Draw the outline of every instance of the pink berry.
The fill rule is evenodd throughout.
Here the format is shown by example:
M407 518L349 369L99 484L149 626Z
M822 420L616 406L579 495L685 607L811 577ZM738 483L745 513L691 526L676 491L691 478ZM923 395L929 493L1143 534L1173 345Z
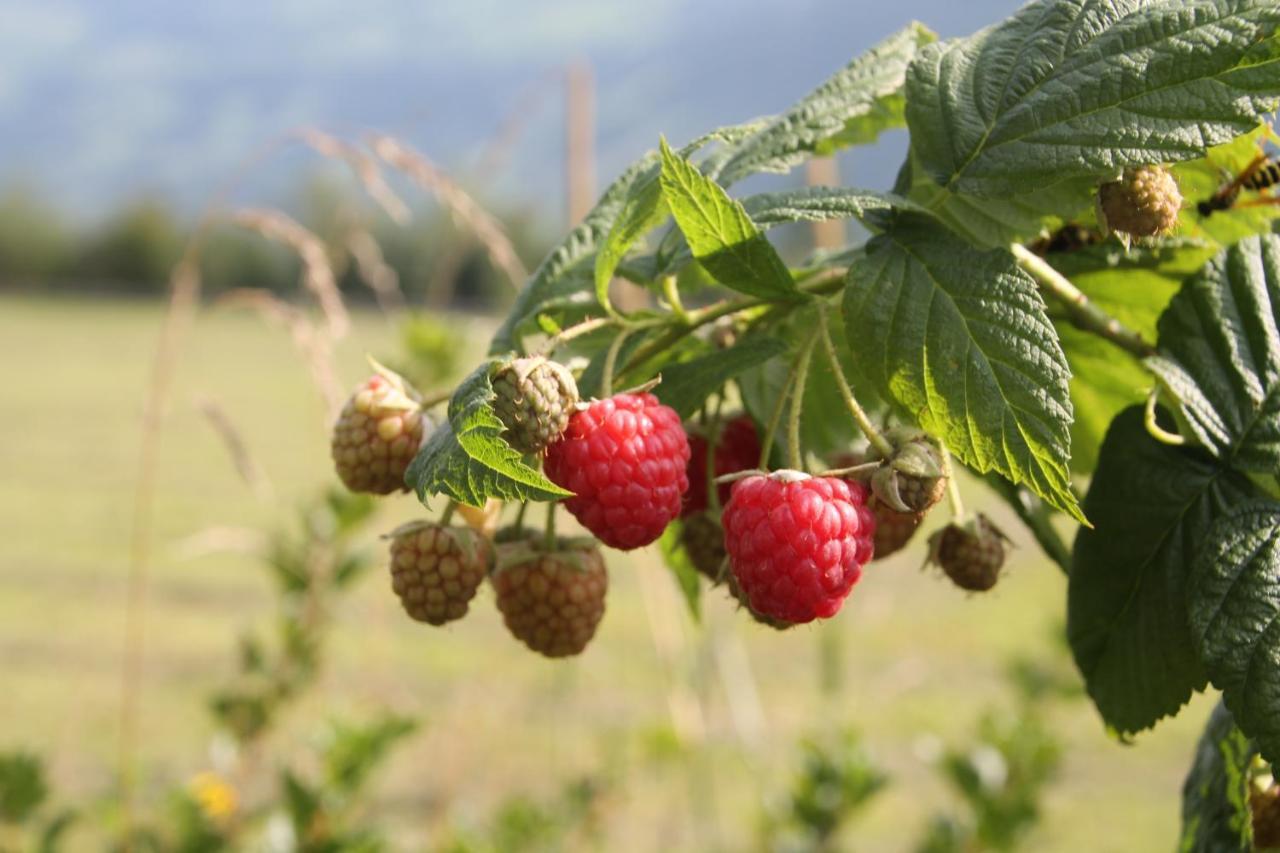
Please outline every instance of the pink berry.
M867 488L862 484L829 477L812 477L794 472L776 472L768 476L755 475L736 482L723 515L725 542L734 576L754 612L789 623L802 623L835 615L861 575L862 567L872 558L875 520L867 505Z
M576 495L563 501L566 508L604 544L624 551L653 543L681 510L682 497L688 486L686 468L691 452L678 414L649 394L622 394L591 402L587 408L574 414L560 439L548 446L544 472L555 483Z

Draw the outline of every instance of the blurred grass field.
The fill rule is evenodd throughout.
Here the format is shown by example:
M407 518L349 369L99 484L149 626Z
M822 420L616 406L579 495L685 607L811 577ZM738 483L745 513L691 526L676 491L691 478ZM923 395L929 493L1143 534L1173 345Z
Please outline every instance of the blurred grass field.
M467 620L437 631L404 619L382 573L372 571L343 605L319 689L290 714L282 737L306 739L312 721L389 707L424 722L380 779L376 808L414 850L456 826L478 823L508 796L546 797L581 775L605 773L613 779L600 816L607 850L734 850L750 847L762 804L783 793L794 769L797 739L828 729L854 727L893 780L842 841L862 850L909 850L931 813L953 805L924 758L932 738L963 745L982 711L1008 699L1004 668L1014 656L1060 656L1052 635L1063 619L1065 581L1013 519L1000 515L1018 547L1005 581L989 596L967 598L935 575L920 572L921 545L870 569L837 620L780 634L756 625L709 592L702 625L693 625L653 548L628 556L612 553L608 612L593 646L578 660L548 663L509 638L485 590ZM156 303L0 297L0 388L0 673L0 748L26 747L47 756L60 800L97 796L112 786L118 712L124 595L141 412L162 310ZM231 555L184 556L180 543L213 527L267 528L287 522L303 500L331 481L322 405L286 336L246 314L205 311L184 344L162 442L140 731L145 791L153 794L208 767L211 724L203 700L232 671L236 636L269 615L269 583L255 558ZM1128 748L1111 739L1085 700L1072 701L1052 715L1067 757L1029 850L1164 851L1175 846L1181 780L1210 701L1203 699ZM231 417L271 483L276 500L262 501L237 477L224 446L196 408L199 398L212 399ZM397 333L381 316L366 314L337 354L344 386L365 374L364 353L394 357ZM820 689L822 633L837 651L835 693ZM387 529L421 509L411 496L390 499L380 526ZM477 354L487 339L488 321L459 317Z

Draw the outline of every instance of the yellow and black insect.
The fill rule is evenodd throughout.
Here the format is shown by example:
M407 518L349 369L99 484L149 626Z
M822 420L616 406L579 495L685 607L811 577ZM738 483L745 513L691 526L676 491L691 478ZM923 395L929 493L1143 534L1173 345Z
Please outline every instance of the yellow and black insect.
M1270 155L1260 153L1232 180L1224 185L1211 197L1198 203L1197 210L1201 216L1207 217L1216 211L1224 211L1236 206L1242 192L1247 190L1261 192L1280 184L1280 155ZM1238 206L1280 205L1280 198L1267 195L1262 195L1257 198L1244 203Z

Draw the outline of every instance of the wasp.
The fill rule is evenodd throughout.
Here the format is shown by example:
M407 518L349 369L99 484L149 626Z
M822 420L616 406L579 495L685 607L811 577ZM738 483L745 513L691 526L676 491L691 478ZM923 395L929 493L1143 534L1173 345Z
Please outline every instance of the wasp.
M1224 185L1209 198L1198 203L1197 210L1201 216L1207 217L1216 211L1225 211L1235 206L1241 193L1246 190L1261 192L1274 186L1280 185L1280 155L1268 155L1260 152L1234 179ZM1269 196L1263 196L1240 206L1280 204L1280 198Z

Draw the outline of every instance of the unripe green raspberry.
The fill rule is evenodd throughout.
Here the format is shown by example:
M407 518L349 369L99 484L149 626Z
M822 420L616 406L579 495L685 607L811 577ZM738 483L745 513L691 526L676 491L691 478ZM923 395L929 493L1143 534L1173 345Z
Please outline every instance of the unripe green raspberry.
M505 426L504 438L514 448L523 453L538 453L562 434L579 400L576 384L568 370L561 365L538 356L517 359L499 368L491 382L495 394L494 411Z
M1280 785L1273 785L1265 790L1252 790L1250 796L1254 849L1261 850L1275 849L1280 847Z
M1150 237L1169 232L1176 226L1178 213L1182 203L1182 196L1173 175L1163 166L1150 165L1126 169L1119 180L1102 184L1098 189L1097 202L1098 217L1105 230L1136 237Z
M336 422L331 441L331 453L337 473L346 487L354 492L385 494L407 489L404 480L405 471L421 446L427 418L421 412L416 395L398 376L375 374L359 387L347 401Z
M391 566L392 586L409 616L415 620L439 626L464 616L472 599L487 573L491 550L487 540L467 528L445 526L430 522L415 522L399 528L391 534Z
M985 591L991 589L997 582L1005 560L1007 537L984 515L979 513L974 520L962 525L953 522L930 537L930 560L940 566L946 575L960 588L971 591Z
M608 580L603 559L596 541L559 539L553 548L538 540L519 540L499 547L491 582L495 590L497 606L509 631L534 651L551 658L576 655L586 648L603 616Z

